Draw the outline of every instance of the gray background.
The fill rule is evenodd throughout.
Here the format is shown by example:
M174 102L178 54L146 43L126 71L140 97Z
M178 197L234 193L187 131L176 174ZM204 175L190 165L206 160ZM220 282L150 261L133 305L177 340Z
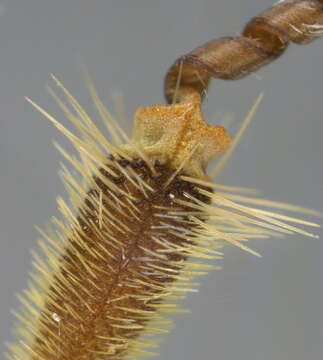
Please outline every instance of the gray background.
M165 0L161 1L123 0L115 1L91 0L1 0L0 5L0 185L0 289L1 293L0 320L0 351L4 351L3 342L9 340L9 331L15 321L9 311L18 304L14 294L25 286L31 266L30 248L36 248L37 233L34 224L45 227L52 215L57 215L55 197L65 192L57 174L61 158L51 143L54 138L69 149L63 136L23 99L27 95L57 116L62 123L67 123L46 91L46 85L52 84L49 74L54 72L99 122L88 96L78 64L80 57L87 66L106 106L113 106L111 90L120 89L125 97L130 132L132 114L137 106L164 102L162 90L163 77L169 65L180 55L212 38L238 33L249 19L272 4L272 0ZM200 293L187 297L185 304L193 313L176 316L176 328L164 340L159 350L161 359L282 360L320 360L323 353L323 333L322 240L309 239L302 236L294 236L282 239L252 241L251 246L263 254L261 260L235 248L225 248L225 259L219 263L225 268L201 279ZM297 204L322 210L322 189L323 124L322 83L323 39L306 46L291 46L282 58L250 77L236 82L213 81L205 108L208 120L216 113L219 120L228 113L234 116L229 132L234 133L260 91L265 91L265 97L254 119L237 150L218 180L231 185L261 188L266 198Z

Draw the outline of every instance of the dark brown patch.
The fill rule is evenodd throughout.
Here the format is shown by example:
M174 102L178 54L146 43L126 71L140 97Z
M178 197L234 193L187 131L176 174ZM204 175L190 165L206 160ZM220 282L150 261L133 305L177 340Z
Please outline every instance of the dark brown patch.
M132 202L138 210L134 210L128 202L125 195L113 193L119 199L120 212L108 187L99 177L95 177L96 188L89 190L78 217L79 229L75 229L82 240L80 243L76 238L69 238L69 244L61 258L60 273L55 276L54 285L47 295L47 301L39 320L42 325L32 347L38 358L55 359L100 359L100 352L104 353L103 359L120 359L127 351L128 340L136 338L142 329L131 329L122 327L129 324L144 327L163 297L158 298L181 270L187 253L174 250L169 253L161 253L163 242L182 247L193 243L168 232L171 228L183 232L193 229L187 216L181 215L177 218L162 217L169 215L169 210L155 207L166 207L170 209L183 211L190 210L173 202L174 198L189 201L185 194L189 194L207 204L209 199L198 192L198 186L182 180L177 176L166 189L164 185L174 170L167 165L155 162L154 167L157 174L153 174L144 161L139 159L130 162L124 159L117 162L124 168L131 167L155 192L145 189L147 197L128 180L116 167L112 170L118 175L114 178L105 169L100 169L101 176L117 185L119 189L130 193L136 199ZM106 222L99 228L98 203L101 190L103 194L103 208L108 210L115 226L110 225ZM53 352L50 348L50 342L59 345L59 351ZM204 214L199 214L200 219L204 219ZM158 238L162 243L155 241L153 237ZM159 270L151 266L158 266ZM111 237L118 241L113 242ZM55 321L54 316L60 321Z

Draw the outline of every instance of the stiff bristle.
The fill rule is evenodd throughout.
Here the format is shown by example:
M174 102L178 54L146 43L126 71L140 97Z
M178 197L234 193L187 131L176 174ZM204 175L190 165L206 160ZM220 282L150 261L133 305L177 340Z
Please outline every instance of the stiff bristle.
M211 184L204 172L207 160L227 147L229 141L222 128L203 125L195 95L188 102L170 105L166 110L159 106L158 111L170 111L174 114L184 110L183 122L186 129L191 116L196 123L188 130L197 132L185 137L185 142L175 139L173 147L154 147L152 129L142 131L148 137L137 140L145 120L141 111L134 137L126 146L119 145L126 136L102 104L90 82L90 91L100 113L117 144L109 143L79 104L55 77L54 79L65 94L72 108L68 108L51 90L61 108L80 133L80 137L75 136L44 110L30 100L32 104L69 138L79 153L79 159L68 154L57 144L59 150L81 175L82 181L76 180L64 165L60 174L69 194L71 206L59 198L58 205L64 220L53 219L54 230L40 231L42 238L40 245L44 256L33 253L35 270L29 287L20 298L23 310L16 314L19 321L17 331L18 345L8 345L12 353L7 358L19 360L118 359L133 358L151 354L147 349L156 347L157 340L147 340L143 334L160 334L168 331L171 323L163 316L181 311L174 302L196 288L193 279L216 267L204 264L198 259L218 259L222 257L221 249L226 242L256 255L260 255L245 244L248 239L269 237L296 232L309 236L313 235L288 223L312 226L316 224L244 205L234 201L257 203L255 199L223 192L231 189L235 192L240 189ZM154 128L158 125L157 112L153 108ZM202 135L209 131L213 132L204 142ZM176 149L176 153L167 154L168 149ZM156 138L158 146L164 133ZM185 143L188 148L180 149L180 143ZM258 200L260 206L268 204ZM166 153L157 158L163 149Z

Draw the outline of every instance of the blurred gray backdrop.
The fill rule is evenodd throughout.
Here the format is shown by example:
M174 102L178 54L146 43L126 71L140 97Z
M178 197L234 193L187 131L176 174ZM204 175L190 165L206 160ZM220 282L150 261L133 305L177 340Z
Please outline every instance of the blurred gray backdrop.
M14 318L9 312L19 304L14 294L25 288L31 266L30 249L37 249L38 234L33 224L44 227L57 212L55 199L58 194L66 194L57 174L61 158L52 144L53 138L70 150L65 138L23 99L28 95L66 125L67 122L46 90L47 85L54 86L49 73L55 73L80 101L98 124L99 119L89 98L79 65L80 60L86 64L101 96L107 106L113 108L112 92L119 89L125 97L129 133L134 111L139 106L163 102L163 77L169 65L180 55L213 38L240 32L247 21L272 4L273 0L114 0L0 0L0 227L1 231L0 254L0 352L4 351L4 342L9 340ZM192 310L192 314L176 315L176 327L160 346L160 359L193 360L197 359L246 360L320 360L323 354L323 328L322 239L309 239L302 236L292 236L285 239L254 240L250 245L264 256L261 260L236 248L226 247L224 260L218 262L224 269L202 278L199 293L190 295L183 305ZM228 185L254 187L263 191L266 198L305 206L322 210L323 102L323 38L306 46L292 45L283 57L252 76L235 82L213 81L204 109L210 122L220 122L226 116L233 117L229 130L233 135L259 93L264 90L265 97L239 146L218 180Z

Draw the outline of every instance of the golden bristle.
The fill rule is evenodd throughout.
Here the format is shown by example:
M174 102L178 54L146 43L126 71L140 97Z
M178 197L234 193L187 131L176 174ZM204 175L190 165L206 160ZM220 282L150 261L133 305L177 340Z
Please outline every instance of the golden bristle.
M153 354L146 349L157 347L158 339L149 341L141 335L163 334L170 329L171 323L164 315L183 311L176 306L176 301L189 292L195 292L198 284L191 281L217 267L203 263L199 260L222 258L221 248L228 243L258 256L260 255L245 244L249 239L295 233L314 237L311 233L290 224L315 227L317 224L241 204L246 203L264 206L274 204L239 195L239 189L213 184L204 171L208 161L229 146L230 138L222 127L212 127L204 123L201 113L199 95L193 93L183 101L169 106L158 106L137 110L133 140L129 139L102 104L91 82L89 84L92 97L117 145L110 144L76 100L57 79L52 77L65 95L74 113L50 90L61 108L79 132L79 138L29 98L28 101L68 137L79 153L80 159L71 156L57 144L59 150L81 175L82 181L78 181L66 167L62 166L61 176L69 195L70 205L58 197L58 206L64 220L52 219L54 230L40 231L42 239L39 243L43 256L33 253L35 272L29 287L20 298L22 309L16 316L20 325L17 330L18 345L10 345L11 359L35 360L124 359ZM174 133L165 133L165 127L172 123L175 127ZM284 208L282 204L276 203L275 208ZM127 140L127 144L121 145L121 139Z

